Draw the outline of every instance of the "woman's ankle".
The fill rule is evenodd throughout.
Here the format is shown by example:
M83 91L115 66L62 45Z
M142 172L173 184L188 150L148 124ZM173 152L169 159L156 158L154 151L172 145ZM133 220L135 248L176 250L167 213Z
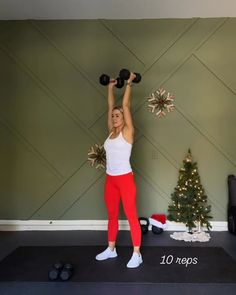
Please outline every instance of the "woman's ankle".
M133 252L136 253L138 253L140 255L141 254L140 251L140 247L136 246L133 248Z
M109 242L108 245L112 252L115 248L115 242Z

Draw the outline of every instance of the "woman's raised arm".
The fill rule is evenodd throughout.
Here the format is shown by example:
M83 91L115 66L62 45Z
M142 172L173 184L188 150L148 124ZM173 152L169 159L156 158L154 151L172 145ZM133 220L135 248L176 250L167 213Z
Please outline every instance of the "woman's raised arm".
M108 126L109 134L110 134L113 128L112 117L112 111L114 107L115 97L114 98L113 87L116 85L117 81L115 80L111 80L109 84L108 85Z

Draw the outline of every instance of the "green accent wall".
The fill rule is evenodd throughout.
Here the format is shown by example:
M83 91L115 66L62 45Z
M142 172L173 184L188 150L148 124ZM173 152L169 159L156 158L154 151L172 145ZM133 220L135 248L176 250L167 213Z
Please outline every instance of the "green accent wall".
M137 199L139 216L147 216L159 212L167 212L167 208L178 179L178 171L189 147L197 163L202 183L212 207L213 221L225 221L228 200L227 179L228 174L236 174L236 57L236 18L218 18L206 19L194 18L189 19L122 20L57 20L0 21L0 214L0 219L78 219L107 219L106 210L103 201L104 172L89 166L87 160L87 153L91 145L103 142L107 135L107 117L106 87L102 87L98 82L98 78L103 72L116 77L120 69L125 67L142 74L142 83L133 87L132 109L136 131L132 157L132 163L138 190ZM159 118L148 111L147 97L160 86L175 96L175 110L163 118ZM122 98L122 90L116 90L117 103ZM126 218L121 209L120 219Z

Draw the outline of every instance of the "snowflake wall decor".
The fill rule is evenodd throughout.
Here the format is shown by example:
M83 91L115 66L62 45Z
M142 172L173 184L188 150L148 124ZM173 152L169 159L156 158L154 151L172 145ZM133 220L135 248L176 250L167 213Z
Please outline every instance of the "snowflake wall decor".
M106 159L106 155L105 150L103 146L104 145L95 144L95 146L91 146L88 153L88 161L90 162L91 166L95 166L96 169L104 169L105 167Z
M156 112L156 114L158 117L162 117L166 115L166 112L169 112L173 110L174 108L174 103L173 105L174 98L175 97L168 92L166 95L166 90L159 88L159 89L152 93L148 99L149 104L148 107L149 107L151 112L153 113Z

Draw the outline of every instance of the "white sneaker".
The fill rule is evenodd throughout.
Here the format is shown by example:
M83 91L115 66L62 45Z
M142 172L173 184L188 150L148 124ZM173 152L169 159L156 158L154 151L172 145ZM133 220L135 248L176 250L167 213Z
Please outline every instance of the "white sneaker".
M143 261L142 259L142 255L137 253L138 252L133 252L133 254L127 265L128 268L135 268L139 266Z
M96 259L97 260L102 261L100 260L105 260L109 258L114 258L118 256L115 247L113 251L109 248L111 247L107 247L107 249L102 252L95 257Z

